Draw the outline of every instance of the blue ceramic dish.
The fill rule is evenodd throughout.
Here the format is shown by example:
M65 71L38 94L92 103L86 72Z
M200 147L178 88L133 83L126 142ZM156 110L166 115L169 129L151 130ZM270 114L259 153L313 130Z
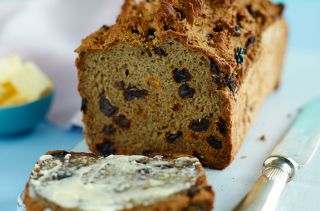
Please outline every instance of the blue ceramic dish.
M38 123L42 121L46 116L52 103L54 95L54 91L49 95L41 98L35 101L25 104L18 106L0 108L0 136L16 135L22 133L30 131L36 127Z

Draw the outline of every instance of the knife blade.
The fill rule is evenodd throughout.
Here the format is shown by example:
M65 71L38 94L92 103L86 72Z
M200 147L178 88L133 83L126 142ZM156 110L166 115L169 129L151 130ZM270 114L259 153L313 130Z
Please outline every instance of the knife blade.
M262 175L259 178L256 183L250 191L238 205L234 209L234 211L271 211L276 210L277 204L286 183L291 181L297 171L311 160L319 147L320 143L320 99L308 103L298 115L291 127L282 140L274 149L269 157L265 161L263 165Z

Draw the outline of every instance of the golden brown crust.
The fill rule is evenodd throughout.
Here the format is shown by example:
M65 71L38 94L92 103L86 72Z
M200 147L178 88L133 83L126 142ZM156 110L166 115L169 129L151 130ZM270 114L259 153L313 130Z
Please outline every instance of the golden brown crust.
M161 14L162 19L157 19L158 23L165 22L163 23L171 24L180 20L185 16L189 24L194 24L196 18L203 14L204 10L204 1L202 0L160 0L160 9L156 12L156 16L160 16L158 15Z
M284 8L282 4L276 5L266 0L217 0L213 1L209 0L165 0L143 1L138 4L133 0L127 0L123 6L122 11L117 20L117 24L112 26L106 31L103 27L95 33L84 39L81 45L77 50L80 55L87 52L101 50L105 50L116 44L124 43L147 48L151 48L159 43L170 38L174 37L188 48L201 51L209 57L213 58L221 71L221 77L233 74L236 86L239 87L246 76L246 72L255 59L259 54L259 47L260 37L264 30L274 22L281 17L282 12ZM241 65L238 64L235 58L236 49L241 47L244 51L247 46L247 55L243 55L245 62ZM155 29L154 39L148 39L148 30ZM253 36L256 43L248 48L248 41ZM241 31L239 37L235 28L239 26ZM213 36L209 41L208 36Z
M175 195L171 197L166 200L156 204L147 206L137 206L130 209L124 209L124 211L165 211L170 210L174 211L191 210L199 210L194 207L200 207L200 210L205 210L210 211L213 207L214 197L214 193L211 187L207 183L206 175L201 165L198 166L198 171L202 172L202 176L198 179L195 185L190 188L187 192L182 192ZM26 211L44 211L47 207L53 211L76 211L76 209L67 209L57 205L43 198L39 197L38 196L36 200L30 197L29 192L29 182L28 182L25 189L23 197L23 201L26 207ZM75 152L70 152L62 150L48 151L45 155L54 155L58 153L65 153L71 154L72 158L86 156L95 157L99 157L93 153ZM147 156L152 157L159 155L162 155L166 159L175 159L181 157L192 157L192 156L181 154L165 154L154 153Z

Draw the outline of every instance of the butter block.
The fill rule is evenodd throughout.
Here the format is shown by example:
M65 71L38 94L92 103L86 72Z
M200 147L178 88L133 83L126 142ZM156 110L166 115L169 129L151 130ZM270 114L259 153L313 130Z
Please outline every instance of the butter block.
M30 62L23 63L19 56L12 56L5 59L0 59L0 106L12 106L26 103L31 102L49 94L53 90L54 86L53 82L34 64Z
M28 100L21 95L10 82L7 82L3 84L0 90L0 105L3 106L10 106L20 105L28 102Z
M43 73L40 70L37 66L32 63L28 62L24 66L19 68L15 73L11 75L11 81L13 85L21 95L27 99L28 101L32 101L37 99L48 94L52 91L53 87L53 84L51 80Z

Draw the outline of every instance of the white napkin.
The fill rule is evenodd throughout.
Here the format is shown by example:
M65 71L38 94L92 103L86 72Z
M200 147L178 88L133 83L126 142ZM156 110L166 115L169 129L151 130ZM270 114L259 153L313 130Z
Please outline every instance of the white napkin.
M56 93L55 101L48 117L50 122L62 127L70 127L72 123L81 125L79 114L80 98L77 92L77 73L74 63L76 56L74 50L79 46L81 39L93 32L104 24L112 24L119 13L123 1L121 0L50 0L32 0L26 3L18 3L12 4L0 2L0 40L0 58L11 54L18 53L23 59L33 61L46 73L55 81L56 87L55 91Z

